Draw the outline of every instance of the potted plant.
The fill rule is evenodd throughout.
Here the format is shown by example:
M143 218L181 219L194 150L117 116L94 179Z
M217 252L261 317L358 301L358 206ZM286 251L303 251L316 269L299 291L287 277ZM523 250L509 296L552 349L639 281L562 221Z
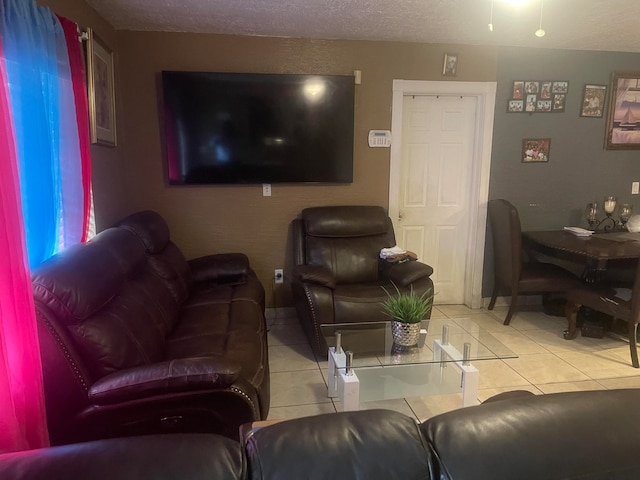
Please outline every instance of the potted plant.
M430 311L433 303L433 293L431 289L426 291L421 295L417 295L412 289L407 293L401 293L397 286L393 284L396 294L390 294L388 290L382 287L387 294L387 299L382 302L383 313L391 318L392 324L392 335L395 343L404 346L409 346L416 345L418 341L422 322Z

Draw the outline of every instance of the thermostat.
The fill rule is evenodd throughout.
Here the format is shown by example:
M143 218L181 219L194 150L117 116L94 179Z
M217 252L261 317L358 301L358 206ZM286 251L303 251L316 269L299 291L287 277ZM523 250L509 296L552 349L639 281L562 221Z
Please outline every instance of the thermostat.
M391 130L370 130L368 136L368 143L369 147L391 147Z

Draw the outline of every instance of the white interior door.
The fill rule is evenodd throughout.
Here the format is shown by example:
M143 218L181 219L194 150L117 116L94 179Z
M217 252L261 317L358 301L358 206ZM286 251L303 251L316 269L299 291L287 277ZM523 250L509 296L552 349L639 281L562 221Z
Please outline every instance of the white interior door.
M403 145L404 96L410 96L471 97L476 99L475 137L473 141L473 164L470 172L471 178L469 192L468 237L466 241L465 259L464 304L471 308L481 308L483 303L482 292L482 282L488 195L491 159L491 151L497 82L429 81L395 79L393 83L392 126L392 140L390 156L389 201L389 213L400 241L404 229L399 219L401 210L400 199L401 180ZM427 261L434 256L425 250L421 257ZM437 295L435 303L444 304L444 295ZM429 219L430 211L424 217Z
M398 205L398 243L406 249L416 252L420 259L434 268L435 304L465 304L465 282L468 256L467 251L471 222L470 218L474 145L476 130L477 98L472 96L405 95L403 101L400 178Z

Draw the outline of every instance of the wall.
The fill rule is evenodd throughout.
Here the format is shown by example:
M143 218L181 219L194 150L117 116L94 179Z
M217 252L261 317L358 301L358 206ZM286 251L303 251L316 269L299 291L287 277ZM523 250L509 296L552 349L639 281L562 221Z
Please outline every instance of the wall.
M92 145L91 151L92 159L92 179L97 229L101 230L113 223L128 212L128 200L125 181L124 164L120 145L114 148ZM90 27L114 52L115 70L116 74L117 130L122 127L123 112L119 100L119 81L118 48L116 30L82 0L38 0L39 4L51 8L54 12L75 22L83 29Z
M584 84L609 84L612 71L640 71L640 54L608 52L503 48L498 53L498 79L489 198L506 198L519 209L523 230L542 230L559 229L566 225L587 227L583 211L588 202L597 201L601 206L604 195L616 195L621 203L635 203L636 213L640 213L640 197L631 195L631 180L640 181L640 151L604 150L607 101L603 118L579 117ZM569 80L569 92L564 113L507 113L507 99L511 97L514 80ZM551 138L550 163L523 164L520 159L522 138ZM493 258L490 237L487 242L483 295L489 296L493 285Z
M443 54L447 52L459 54L457 81L495 81L496 53L494 48L412 44L383 42L330 41L172 33L118 32L123 113L119 128L119 137L123 146L131 212L142 209L156 209L167 219L174 240L189 258L210 253L238 251L246 253L267 290L269 305L290 305L288 278L291 261L288 232L290 222L304 207L331 204L378 204L388 208L389 149L368 149L366 137L369 129L389 129L391 122L392 79L441 80ZM355 69L362 70L362 85L356 87L354 167L354 182L350 185L273 185L271 197L262 197L261 185L228 186L168 187L164 174L158 108L158 77L161 70L184 70L279 73L352 74ZM273 268L285 267L285 284L274 292L272 286Z

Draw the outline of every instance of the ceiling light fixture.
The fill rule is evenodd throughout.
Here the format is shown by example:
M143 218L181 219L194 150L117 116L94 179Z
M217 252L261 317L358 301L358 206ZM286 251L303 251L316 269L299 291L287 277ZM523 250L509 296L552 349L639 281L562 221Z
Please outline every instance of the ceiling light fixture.
M539 29L535 31L535 35L540 38L545 36L546 32L545 31L542 27L543 11L543 4L544 0L540 0L541 3L540 8L540 16Z

